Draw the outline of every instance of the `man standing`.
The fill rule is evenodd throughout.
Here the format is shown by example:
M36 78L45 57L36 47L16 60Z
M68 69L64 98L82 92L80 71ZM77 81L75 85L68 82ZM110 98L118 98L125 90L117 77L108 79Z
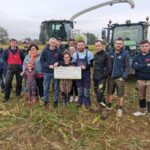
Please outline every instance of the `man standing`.
M62 42L62 38L60 36L57 40L57 49L60 50L61 53L63 53L65 49L63 47Z
M22 50L21 52L17 45L17 40L15 39L11 39L10 42L10 46L6 51L5 49L3 57L4 59L7 63L7 71L5 81L4 99L4 102L7 102L10 98L10 93L12 85L12 81L15 74L16 77L16 95L17 97L20 96L22 87L22 78L20 74L22 71L22 66L24 58L24 56L22 52Z
M117 96L119 97L118 110L117 115L118 117L122 117L123 109L124 99L124 95L125 79L129 78L128 77L128 74L130 70L130 60L128 52L124 49L124 42L122 38L118 38L115 42L114 47L114 51L113 49L110 53L110 58L112 66L112 69L111 74L108 80L108 109L110 110L112 109L112 105L113 95L115 91L115 87L117 90Z
M43 67L44 75L44 102L45 106L47 106L49 102L49 93L51 80L55 81L54 82L54 107L57 107L58 105L59 88L59 81L56 79L54 79L54 68L59 66L60 62L62 61L62 57L61 52L56 48L57 40L53 37L49 39L49 47L46 47L43 51L41 55L41 59L40 59L42 67Z
M24 48L22 49L24 56L24 58L28 55L29 51L28 47L29 49L29 42L26 40L24 40L23 43Z
M90 98L90 69L93 65L93 58L94 58L93 54L89 51L85 49L85 45L84 41L78 41L77 44L77 50L73 55L73 64L74 62L75 66L77 66L81 67L82 71L82 78L81 80L77 80L76 82L78 91L79 99L79 105L77 106L81 107L84 102L85 106L87 109L90 108L91 103Z
M137 81L136 86L138 94L139 101L139 105L140 111L139 111L133 114L136 116L144 115L145 113L146 106L147 104L147 108L149 120L150 120L150 46L149 41L145 40L140 43L140 47L141 51L138 55L137 54L133 60L132 64L132 68L135 69L135 73Z
M104 93L106 85L106 80L111 71L111 66L108 54L104 51L104 43L101 41L96 41L95 44L95 48L96 52L94 56L94 65L93 63L94 69L93 79L94 85L94 89L96 96L97 101L99 106L99 109L101 113L101 117L102 119L106 119L107 117L107 113L105 107L106 109L106 103Z

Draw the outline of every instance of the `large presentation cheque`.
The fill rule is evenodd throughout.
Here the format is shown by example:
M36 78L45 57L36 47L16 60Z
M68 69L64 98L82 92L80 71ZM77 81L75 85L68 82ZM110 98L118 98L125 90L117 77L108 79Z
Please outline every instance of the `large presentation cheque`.
M57 79L81 79L81 68L79 67L58 67L54 69L54 78Z

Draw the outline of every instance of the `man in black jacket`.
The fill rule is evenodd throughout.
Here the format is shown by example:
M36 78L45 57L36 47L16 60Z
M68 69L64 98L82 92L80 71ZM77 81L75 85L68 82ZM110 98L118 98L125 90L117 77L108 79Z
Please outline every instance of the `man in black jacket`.
M93 79L94 85L94 89L96 96L97 101L99 105L101 113L102 113L101 116L102 114L101 118L104 119L106 119L107 116L105 106L106 108L106 103L104 95L104 93L106 85L106 80L111 71L111 65L110 63L108 54L105 52L103 48L104 48L104 43L101 41L96 41L95 44L95 48L96 52L94 56L94 70Z
M11 39L10 42L10 47L4 51L3 57L5 61L6 63L7 61L7 71L5 81L4 99L4 102L6 102L10 99L10 95L11 87L13 86L11 86L14 75L16 76L16 95L17 97L20 96L22 87L22 78L20 74L22 71L22 66L24 58L23 52L21 51L20 50L17 45L17 40L15 39Z

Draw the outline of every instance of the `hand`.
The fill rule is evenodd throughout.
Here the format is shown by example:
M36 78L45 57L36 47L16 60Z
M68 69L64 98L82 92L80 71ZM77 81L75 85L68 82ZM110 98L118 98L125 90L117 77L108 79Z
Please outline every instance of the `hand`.
M57 67L58 67L59 63L57 62L55 63L54 64L54 68Z
M80 66L82 70L86 69L86 66L82 65Z
M52 69L54 68L54 65L49 65L49 68Z
M21 72L20 75L23 76L23 72Z
M116 80L123 81L124 81L124 79L120 77L121 78L119 78Z
M150 67L150 64L148 64L148 67Z

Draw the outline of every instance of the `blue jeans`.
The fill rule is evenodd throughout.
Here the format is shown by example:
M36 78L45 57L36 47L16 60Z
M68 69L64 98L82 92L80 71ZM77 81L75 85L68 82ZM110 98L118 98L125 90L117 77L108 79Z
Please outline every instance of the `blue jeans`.
M50 85L52 79L54 83L54 103L57 103L58 102L59 92L59 80L55 79L54 78L54 74L52 73L44 73L44 80L43 85L44 83L43 87L44 85L44 100L45 102L49 102L49 97Z

